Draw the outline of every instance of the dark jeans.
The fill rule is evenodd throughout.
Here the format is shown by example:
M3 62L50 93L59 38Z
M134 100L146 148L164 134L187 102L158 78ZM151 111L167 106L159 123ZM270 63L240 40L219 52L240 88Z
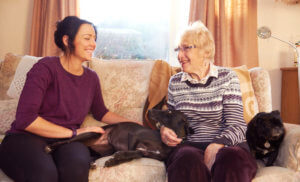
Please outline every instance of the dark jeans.
M212 182L250 182L254 177L256 173L257 167L255 158L245 149L237 146L233 147L227 147L220 149L216 156L217 157L210 173L204 162L204 150L191 145L183 144L185 145L178 146L171 154L166 162L167 167L168 179L169 182Z
M81 143L75 142L64 145L58 148L50 154L47 154L44 149L49 142L48 139L31 134L9 134L4 139L0 147L0 167L4 173L16 182L42 182L54 182L58 181L67 182L83 182L88 181L88 176L91 159L89 149Z

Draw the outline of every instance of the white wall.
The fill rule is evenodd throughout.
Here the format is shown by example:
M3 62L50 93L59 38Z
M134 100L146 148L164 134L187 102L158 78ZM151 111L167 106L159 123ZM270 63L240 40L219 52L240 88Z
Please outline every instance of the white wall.
M0 0L0 59L3 59L5 54L9 52L20 54L29 54L31 25L33 2L35 0ZM266 26L270 27L274 35L288 41L300 41L300 4L292 5L287 5L277 0L258 0L258 27L262 26ZM280 110L281 94L281 76L280 67L293 66L293 62L294 54L292 49L287 45L274 39L263 40L259 39L259 65L269 71L271 78L272 85L273 109L277 109Z
M272 32L272 35L287 41L295 42L300 41L300 4L290 5L285 4L278 0L258 0L258 27L262 26L266 26L270 28ZM281 98L281 73L280 68L293 66L294 56L294 50L288 44L284 43L272 38L268 39L258 39L259 57L259 66L260 66L268 70L270 74L272 87L273 110L280 110Z
M30 42L31 25L32 19L32 14L33 4L34 0L0 0L0 55L0 59L4 59L5 54L8 52L12 52L18 54L29 54Z

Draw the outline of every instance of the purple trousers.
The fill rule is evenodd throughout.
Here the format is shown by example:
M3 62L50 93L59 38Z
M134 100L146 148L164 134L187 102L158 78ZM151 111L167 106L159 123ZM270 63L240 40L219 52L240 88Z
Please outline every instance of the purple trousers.
M167 167L168 179L169 182L235 182L251 182L252 178L255 176L257 168L256 161L249 151L241 147L236 146L232 147L227 147L220 149L216 156L216 160L210 172L204 162L204 151L198 148L188 145L181 145L176 148L171 154L166 162Z

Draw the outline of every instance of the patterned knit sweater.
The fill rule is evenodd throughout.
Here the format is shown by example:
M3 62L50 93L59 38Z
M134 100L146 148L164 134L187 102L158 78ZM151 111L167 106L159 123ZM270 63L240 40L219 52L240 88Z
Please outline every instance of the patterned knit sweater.
M240 87L239 81L234 71L228 68L215 66L211 64L208 76L198 82L190 77L187 73L181 72L171 77L168 90L168 106L173 109L180 110L186 114L190 127L194 129L195 133L187 137L189 142L204 142L224 144L226 146L230 146L245 142L246 123L243 118L243 108Z

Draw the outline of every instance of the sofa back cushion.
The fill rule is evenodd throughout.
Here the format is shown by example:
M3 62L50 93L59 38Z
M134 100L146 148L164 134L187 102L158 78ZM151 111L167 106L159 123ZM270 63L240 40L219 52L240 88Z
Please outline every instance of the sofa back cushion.
M145 60L102 60L95 58L89 63L89 67L95 71L98 75L100 79L101 89L105 104L109 110L118 114L126 118L135 120L142 121L143 117L143 111L146 99L148 95L148 91L151 71L155 61Z

